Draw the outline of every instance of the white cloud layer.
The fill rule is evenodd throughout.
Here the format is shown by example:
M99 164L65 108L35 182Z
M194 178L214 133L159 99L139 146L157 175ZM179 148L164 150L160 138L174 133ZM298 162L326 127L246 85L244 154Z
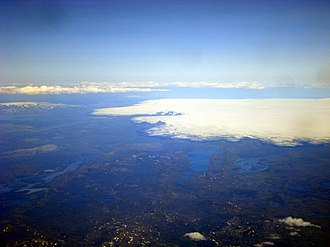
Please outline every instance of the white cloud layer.
M97 93L113 93L136 92L140 92L163 91L168 91L164 89L147 88L137 87L121 87L117 85L116 86L110 85L90 85L81 83L77 86L70 87L58 86L36 86L32 85L20 87L14 86L0 86L0 94L26 94L30 95L45 94L76 94Z
M233 140L247 137L259 139L272 142L279 145L296 145L303 141L307 141L315 143L330 142L330 99L233 99L229 100L219 99L161 99L159 100L149 100L136 105L124 107L96 109L93 114L100 115L130 115L134 116L133 120L138 123L146 122L155 125L148 130L149 134L153 136L170 136L178 138L198 140L224 138Z
M19 86L15 85L5 86L0 86L0 94L27 94L31 95L40 94L75 94L98 93L113 93L136 92L168 91L168 88L174 87L187 88L216 88L229 89L227 88L236 89L244 88L255 89L262 89L272 87L286 87L290 86L307 87L311 87L311 85L274 84L255 82L248 82L244 81L240 82L207 82L203 81L197 82L157 82L153 81L141 82L82 82L71 86L49 85L32 85ZM313 87L325 87L325 85L318 84L314 84Z
M263 88L262 84L254 83L243 82L237 83L219 83L197 82L175 82L165 83L153 82L151 81L149 82L83 82L77 85L69 87L63 86L38 86L34 85L22 86L0 86L0 94L26 94L30 95L45 94L75 94L98 93L114 93L137 92L169 91L165 87L182 87L199 88L203 87L226 88L250 88L259 89Z
M186 233L184 236L189 238L194 241L205 241L206 239L206 237L205 236L198 232L189 232L191 233Z
M124 82L82 82L81 85L92 85L96 87L104 87L108 86L117 87L129 88L133 87L150 88L176 87L195 88L243 88L262 89L266 87L266 84L257 82L207 82L203 81L197 82L157 82L153 81L141 82L128 82L122 81Z
M294 218L290 216L283 219L280 219L279 222L286 224L292 227L315 227L320 228L320 226L310 223L312 222L305 221L301 218Z

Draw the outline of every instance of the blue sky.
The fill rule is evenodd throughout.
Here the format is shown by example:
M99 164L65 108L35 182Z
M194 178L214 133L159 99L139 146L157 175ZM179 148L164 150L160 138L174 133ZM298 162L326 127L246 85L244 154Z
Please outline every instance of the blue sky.
M13 83L22 84L31 83L51 85L58 83L70 84L85 81L185 81L230 82L251 81L276 84L304 84L325 83L329 85L330 73L330 1L170 1L136 1L0 1L0 85L7 85Z

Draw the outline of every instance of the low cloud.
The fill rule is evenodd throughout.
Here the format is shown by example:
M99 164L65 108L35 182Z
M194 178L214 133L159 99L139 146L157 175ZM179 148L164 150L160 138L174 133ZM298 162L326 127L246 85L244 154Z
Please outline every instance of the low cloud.
M189 238L194 241L205 241L206 239L206 237L205 236L198 232L189 232L191 233L186 233L184 236Z
M133 120L138 123L146 122L155 125L146 131L152 136L169 136L176 138L198 140L226 138L224 139L237 140L246 137L269 141L279 145L288 145L293 146L298 144L303 141L308 141L314 143L330 142L330 99L235 99L227 100L221 99L162 99L158 100L149 100L136 105L124 107L95 109L94 115L129 115L133 116Z
M312 222L305 221L301 218L294 218L290 216L283 219L281 219L278 221L292 227L312 227L321 228L320 226L310 223Z

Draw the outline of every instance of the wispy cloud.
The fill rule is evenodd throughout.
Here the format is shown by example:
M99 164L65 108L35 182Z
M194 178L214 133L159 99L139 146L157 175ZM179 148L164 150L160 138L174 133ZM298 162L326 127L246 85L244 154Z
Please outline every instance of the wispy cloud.
M330 141L330 99L263 99L255 100L251 99L239 100L207 99L163 99L159 100L149 100L136 105L124 107L96 109L94 114L99 115L130 115L134 116L133 120L138 123L146 122L155 125L146 131L153 136L170 136L176 138L199 140L224 138L229 139L238 139L246 137L254 138L272 142L281 145L296 145L303 141L309 141L315 143L326 142Z

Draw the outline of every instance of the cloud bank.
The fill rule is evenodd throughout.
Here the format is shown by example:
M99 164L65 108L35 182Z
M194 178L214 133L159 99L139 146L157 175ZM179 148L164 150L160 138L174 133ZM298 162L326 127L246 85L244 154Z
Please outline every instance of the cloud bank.
M125 107L107 108L96 109L93 114L98 115L116 115L118 116L129 115L133 116L133 120L138 123L146 122L155 125L146 131L152 136L169 136L177 138L200 140L224 138L232 140L240 139L246 137L269 141L279 145L296 145L304 141L315 143L330 142L330 99L233 99L229 100L219 99L161 99L145 101L139 104Z

